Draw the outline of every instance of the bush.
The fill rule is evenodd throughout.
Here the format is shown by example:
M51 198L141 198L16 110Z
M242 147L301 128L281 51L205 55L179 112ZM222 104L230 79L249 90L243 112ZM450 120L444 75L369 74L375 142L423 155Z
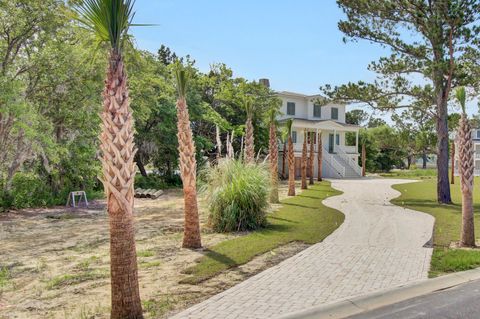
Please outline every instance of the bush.
M169 177L156 174L150 174L145 177L141 175L136 175L135 180L135 188L150 189L166 189L170 187L179 187L182 185L180 175L174 175Z
M256 229L266 225L266 210L268 206L268 199L270 183L269 167L264 164L246 164L238 160L221 160L217 166L210 167L205 169L204 176L206 182L203 189L206 193L207 202L210 210L209 222L213 229L218 232L224 232L250 230Z
M8 201L6 201L5 206L9 206L18 209L23 208L40 207L55 205L55 199L51 189L46 183L39 178L39 176L33 173L16 173L13 179L12 186L9 196L8 194Z

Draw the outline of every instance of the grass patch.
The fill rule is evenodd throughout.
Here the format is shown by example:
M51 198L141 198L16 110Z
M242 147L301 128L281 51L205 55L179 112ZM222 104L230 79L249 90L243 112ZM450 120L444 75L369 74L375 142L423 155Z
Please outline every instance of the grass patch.
M141 250L143 251L138 251L137 253L137 257L149 257L154 256L154 252L150 250Z
M11 275L9 269L6 267L1 267L0 270L0 288L7 286L11 277Z
M446 205L437 203L436 186L437 188L436 179L427 179L419 182L395 185L392 187L402 193L399 197L392 200L392 203L397 205L427 213L435 217L434 238L434 251L431 264L430 276L432 277L452 272L472 269L480 266L480 251L473 250L449 249L451 242L460 241L461 223L461 193L459 181L454 185L451 185L451 194L454 204ZM476 234L477 242L480 238L479 233L480 227L480 197L478 192L474 192L474 205ZM475 177L475 188L480 188L480 179Z
M324 239L343 223L344 215L336 210L325 206L321 203L325 198L341 194L342 193L330 187L330 183L325 181L316 184L296 196L282 201L283 206L277 211L268 216L268 227L252 232L247 235L224 241L210 248L206 255L200 258L197 264L189 268L185 272L191 275L180 282L182 283L195 284L212 277L225 270L248 262L256 256L293 241L298 241L310 244L318 243Z
M151 261L149 262L140 262L140 268L146 269L153 268L157 267L161 265L161 262L159 261Z
M171 297L167 295L163 296L159 299L152 299L145 301L142 302L143 306L143 311L149 315L149 317L154 318L158 318L174 308L176 301Z
M378 174L383 177L394 178L406 178L406 179L410 178L421 179L432 179L436 177L437 175L437 170L435 169L413 169L409 170L393 170L389 172L382 173Z
M89 270L74 274L68 274L57 276L49 280L46 284L48 290L56 289L62 287L78 284L83 282L93 280L106 278L109 276L108 271L96 270Z

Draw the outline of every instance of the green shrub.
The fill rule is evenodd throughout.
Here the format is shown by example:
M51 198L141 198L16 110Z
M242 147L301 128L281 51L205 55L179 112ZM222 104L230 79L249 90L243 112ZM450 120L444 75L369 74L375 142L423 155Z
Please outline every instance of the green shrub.
M168 177L156 174L150 174L145 177L141 175L136 175L135 180L135 188L150 189L166 189L170 187L177 187L181 186L181 179L179 175L175 175Z
M51 189L48 184L41 180L39 176L33 173L23 173L19 172L14 176L11 190L9 196L9 206L19 209L20 208L41 207L53 205L56 203L55 199Z
M270 183L269 169L267 165L261 164L246 164L241 161L235 160L221 160L217 166L210 167L205 169L205 177L206 182L203 188L205 192L210 211L209 220L210 224L215 231L220 232L239 231L256 229L266 225L266 210L268 206L268 199Z

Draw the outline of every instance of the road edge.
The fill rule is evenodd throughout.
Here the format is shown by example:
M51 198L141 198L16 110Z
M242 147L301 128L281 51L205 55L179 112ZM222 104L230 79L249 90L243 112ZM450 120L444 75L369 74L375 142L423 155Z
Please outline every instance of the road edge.
M293 313L281 317L281 319L324 319L322 318L337 319L344 318L383 307L389 305L438 291L443 290L476 280L480 279L480 268L450 274L439 277L401 286L396 288L380 291L364 295L346 299L332 304L318 306Z

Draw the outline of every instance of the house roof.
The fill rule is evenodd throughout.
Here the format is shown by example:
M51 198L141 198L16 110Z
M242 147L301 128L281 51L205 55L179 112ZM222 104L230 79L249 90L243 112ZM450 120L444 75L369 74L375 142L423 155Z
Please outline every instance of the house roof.
M281 96L287 96L300 98L309 99L318 99L323 100L330 103L327 98L319 94L312 95L308 95L300 93L293 92L287 91L281 91L276 93ZM339 103L335 102L335 104L345 104L343 103Z

